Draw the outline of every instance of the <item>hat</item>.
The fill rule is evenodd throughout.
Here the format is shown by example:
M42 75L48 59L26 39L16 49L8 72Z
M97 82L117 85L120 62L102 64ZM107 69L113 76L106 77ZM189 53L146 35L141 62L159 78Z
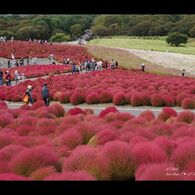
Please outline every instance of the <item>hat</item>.
M29 84L27 88L30 89L33 87L30 85Z
M14 72L17 73L17 70Z

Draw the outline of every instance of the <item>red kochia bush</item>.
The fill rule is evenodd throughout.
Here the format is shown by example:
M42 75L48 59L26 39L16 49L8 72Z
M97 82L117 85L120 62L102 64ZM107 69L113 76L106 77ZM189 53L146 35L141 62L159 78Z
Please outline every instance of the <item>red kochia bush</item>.
M85 103L86 102L88 104L95 104L99 103L99 98L97 93L93 92L89 93L86 97Z
M70 97L70 103L74 105L80 104L83 103L83 98L82 94L81 94L77 92L73 93Z
M194 109L195 107L195 101L191 98L184 98L182 101L182 106L181 104L182 108L187 109Z
M75 171L77 172L71 171L67 171L63 173L55 173L50 175L43 180L53 180L51 181L58 180L56 181L60 180L64 180L68 181L66 180L75 181L88 181L95 180L95 178L87 172L85 171Z
M55 166L57 165L57 161L58 159L55 152L50 148L43 146L38 146L28 149L26 149L20 152L11 160L9 165L11 169L14 173L19 174L24 176L28 176L34 171L39 168L46 166Z
M191 123L193 121L194 117L194 113L189 111L182 111L184 112L180 112L178 115L177 120L180 122Z
M116 105L122 105L127 104L126 98L124 93L123 92L119 92L115 94L113 99L113 103Z
M108 107L100 112L99 115L100 118L104 118L107 114L112 113L119 112L115 107L111 106L109 107Z
M112 131L114 130L104 129L106 130L102 130L100 131L90 139L88 144L93 145L102 145L109 141L111 141L117 138L117 136L116 132Z
M21 102L22 101L22 97L19 95L14 95L11 100L11 101L16 102Z
M170 117L176 117L177 116L177 112L172 108L168 107L164 107L162 111L168 115Z
M142 117L146 119L147 121L151 121L151 120L155 119L155 116L153 112L149 110L147 110L143 112L140 114L140 117Z
M59 103L55 102L56 103L53 103L49 106L47 108L48 111L58 117L64 116L65 112L65 110L63 106Z
M69 110L68 113L68 114L73 115L81 114L85 114L85 112L80 108L73 108Z
M8 107L6 103L6 102L0 100L0 109L7 109Z
M168 106L173 107L175 105L175 101L174 98L168 95L164 95L163 98L165 106Z
M109 160L108 162L109 168L109 174L111 178L111 180L127 180L132 179L134 178L135 164L135 160L133 156L129 146L127 143L120 141L113 141L105 144L102 149L101 154L103 156Z
M150 164L144 164L142 165L136 170L135 175L135 180L156 180L160 181L165 180L182 180L182 179L181 175L177 175L176 177L173 173L174 168L175 170L177 169L173 164L165 163L154 163Z
M83 140L82 141L82 137L80 133L76 130L72 128L67 130L60 136L59 140L60 138L60 145L65 145L71 148L75 148L76 146L81 145Z
M186 169L187 168L189 163L195 161L195 142L193 141L187 141L189 142L180 143L173 153L172 156L171 160L172 160L176 165L177 166L182 169Z
M55 167L51 166L47 166L49 167L44 167L37 169L33 172L32 173L30 176L33 180L42 180L46 177L56 172L56 171Z
M176 98L176 102L178 106L181 106L183 99L190 97L189 96L189 95L185 93L181 93L179 94L178 94Z
M111 93L107 91L102 91L104 92L100 93L99 98L100 103L108 103L112 102L112 98L113 100L112 95Z
M60 102L61 103L69 103L70 101L70 95L72 95L68 92L61 92L58 97L58 99Z
M12 143L13 143L14 139L13 141L13 137L12 137L8 134L4 133L6 134L1 134L0 137L0 148L4 148L3 147L8 145Z
M80 122L76 127L76 128L81 135L82 135L83 143L86 144L87 144L90 139L94 134L95 136L96 130L96 128L94 128L94 124L93 123L84 121L85 122Z
M163 112L162 112L158 115L157 119L159 119L163 121L166 121L169 117L167 113Z
M17 131L18 135L23 136L29 134L31 132L35 131L35 128L32 126L26 125L22 125L20 126L16 129L16 133Z
M22 125L27 125L35 127L37 122L37 118L29 116L23 116L20 118L16 120L18 120L18 124L19 126Z
M32 110L35 110L41 107L45 107L45 104L43 100L39 100L35 102L32 107Z
M153 95L151 99L151 102L152 106L157 107L162 107L164 104L164 102L161 96L162 95L160 95L156 94L158 95Z
M79 146L73 150L73 151L69 157L65 159L63 166L63 172L70 171L75 171L82 170L86 171L98 179L109 179L108 169L108 165L107 158L104 158L99 155L98 154L98 149L93 147L88 146L84 145L86 146Z
M87 108L83 110L86 115L93 114L94 114L94 113L93 109L89 108Z
M133 153L136 160L136 164L139 165L148 163L157 162L164 162L166 159L166 155L164 151L158 146L152 143L148 143L142 142L137 144L136 144L134 148L133 149Z
M142 106L143 105L142 100L142 94L140 93L136 93L132 95L131 100L131 105L134 106Z
M11 173L1 173L0 176L0 180L3 181L3 180L6 181L25 181L30 179L19 175L18 175Z
M5 113L5 115L0 115L0 127L4 127L11 123L13 120L13 116L11 114Z

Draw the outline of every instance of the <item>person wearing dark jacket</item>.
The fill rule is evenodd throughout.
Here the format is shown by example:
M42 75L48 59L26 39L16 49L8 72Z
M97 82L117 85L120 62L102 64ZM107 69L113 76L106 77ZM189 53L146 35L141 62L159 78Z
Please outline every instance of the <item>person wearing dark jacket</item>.
M45 103L46 106L49 106L49 91L47 87L47 86L46 82L42 88L41 92L42 98Z
M3 86L3 72L4 71L0 70L0 86Z

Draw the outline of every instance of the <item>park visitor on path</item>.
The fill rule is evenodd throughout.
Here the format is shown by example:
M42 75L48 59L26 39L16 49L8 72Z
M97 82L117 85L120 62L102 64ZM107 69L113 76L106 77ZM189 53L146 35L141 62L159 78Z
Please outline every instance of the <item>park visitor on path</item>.
M41 92L42 98L45 103L46 106L49 106L49 91L47 85L47 84L46 82L42 88Z

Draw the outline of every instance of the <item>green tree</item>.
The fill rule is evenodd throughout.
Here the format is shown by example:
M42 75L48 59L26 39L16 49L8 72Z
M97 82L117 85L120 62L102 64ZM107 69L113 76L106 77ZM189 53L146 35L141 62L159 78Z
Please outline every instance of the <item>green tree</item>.
M109 29L106 27L102 25L95 25L97 26L93 26L91 29L91 30L94 35L103 36L107 36L109 33Z
M190 36L191 37L195 38L195 26L192 28L191 28L189 32Z
M68 35L64 33L56 33L56 34L52 36L49 40L55 42L60 42L69 41L70 39L70 35Z
M73 38L77 38L76 37L81 35L82 31L82 28L80 24L75 24L71 26L70 29L71 34Z
M166 39L166 41L168 44L175 45L177 47L182 43L186 43L188 39L188 36L184 34L177 32L173 32L175 33L170 33Z

